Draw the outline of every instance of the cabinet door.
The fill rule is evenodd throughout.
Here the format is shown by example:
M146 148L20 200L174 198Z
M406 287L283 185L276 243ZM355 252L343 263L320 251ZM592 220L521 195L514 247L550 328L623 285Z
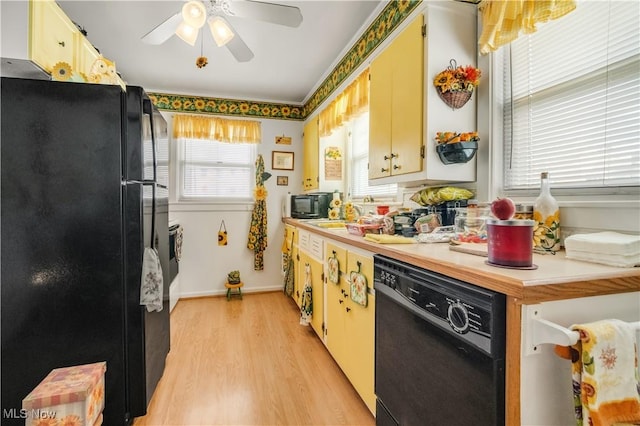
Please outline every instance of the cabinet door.
M373 60L370 67L370 107L369 130L369 163L368 178L372 179L390 176L391 132L391 111L393 55L390 46Z
M349 299L345 311L345 339L349 344L346 371L349 379L370 410L375 413L374 374L374 363L375 315L375 295L368 294L367 306L363 306ZM356 253L348 252L348 271L360 271L367 279L368 288L373 289L373 256L364 256Z
M319 189L319 145L318 122L318 116L313 116L304 127L303 144L303 190Z
M423 110L424 88L423 84L424 66L424 39L422 34L424 19L423 15L419 15L394 41L392 45L392 90L391 109L392 113L391 122L391 146L392 152L391 175L396 175L421 171L424 162L421 153L423 142Z
M57 62L66 62L75 70L74 56L75 46L81 35L77 28L53 0L41 1L30 1L30 59L50 74Z
M345 327L344 323L345 317L344 313L348 295L347 290L346 279L347 258L346 249L327 243L325 264L327 270L325 274L327 283L327 315L325 323L325 332L327 348L333 357L343 370L345 361L346 352ZM334 256L338 263L338 283L335 283L330 279L332 274L329 270L332 266Z
M379 178L422 171L424 162L422 152L423 139L424 59L423 15L418 15L371 64L370 91L369 179Z
M75 62L79 72L82 72L88 79L91 75L92 68L97 60L101 58L101 56L89 41L83 36L80 40Z
M301 286L300 284L304 278L302 275L300 265L299 248L297 244L294 244L293 247L292 254L294 261L294 291L292 295L293 299L299 308L301 305Z

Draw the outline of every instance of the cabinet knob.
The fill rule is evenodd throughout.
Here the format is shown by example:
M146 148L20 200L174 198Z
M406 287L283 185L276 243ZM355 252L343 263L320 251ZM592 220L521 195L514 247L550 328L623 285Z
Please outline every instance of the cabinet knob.
M346 308L346 312L350 312L351 308L347 307Z
M396 153L391 153L391 159L396 158L398 158L399 155Z
M394 165L393 168L394 170L401 169L401 165Z
M381 168L381 172L385 173L383 172L389 172L389 169L387 168Z
M340 305L341 304L345 302L343 300L339 300Z
M384 155L384 160L388 160L394 157L393 156L393 155L390 156Z
M59 44L59 45L63 47L65 47L65 42L63 41L61 41L57 43Z

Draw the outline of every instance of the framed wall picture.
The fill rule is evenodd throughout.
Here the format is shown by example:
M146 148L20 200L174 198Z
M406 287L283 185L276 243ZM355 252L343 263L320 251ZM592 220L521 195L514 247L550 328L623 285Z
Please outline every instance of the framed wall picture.
M280 186L288 186L288 176L277 176L277 185Z
M294 170L294 152L272 151L272 169L277 170Z
M276 136L275 138L275 142L276 144L280 144L291 145L291 137L288 137L283 135L281 136Z

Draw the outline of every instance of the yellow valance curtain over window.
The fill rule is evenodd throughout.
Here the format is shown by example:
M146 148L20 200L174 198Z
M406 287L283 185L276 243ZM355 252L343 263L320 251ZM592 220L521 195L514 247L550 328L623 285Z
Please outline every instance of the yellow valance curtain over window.
M332 131L359 114L368 111L369 105L369 70L368 68L363 72L357 78L322 111L319 116L319 135L323 137L331 135Z
M173 115L173 137L176 139L181 138L214 140L219 142L232 143L261 143L261 123L258 121L225 119L213 117L178 114Z
M479 50L483 55L496 50L500 47L509 43L516 39L521 32L528 34L537 31L536 24L545 22L562 17L576 8L576 0L484 0L479 4L479 9L482 14L482 21L483 29L479 41Z

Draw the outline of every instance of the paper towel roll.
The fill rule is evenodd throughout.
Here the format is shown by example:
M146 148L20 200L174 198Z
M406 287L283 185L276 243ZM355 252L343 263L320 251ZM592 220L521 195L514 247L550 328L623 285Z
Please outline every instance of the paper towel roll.
M292 216L291 215L291 194L292 193L288 192L283 202L282 207L282 216L287 218Z

